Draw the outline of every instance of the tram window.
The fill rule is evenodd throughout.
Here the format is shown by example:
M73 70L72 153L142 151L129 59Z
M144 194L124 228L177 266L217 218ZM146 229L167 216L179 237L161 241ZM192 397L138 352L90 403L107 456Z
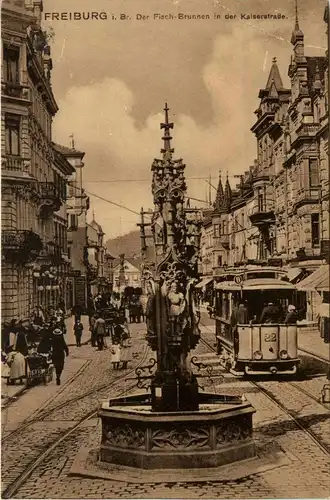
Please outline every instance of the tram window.
M229 299L228 294L226 294L225 301L225 318L228 319L229 317L229 309L230 311L229 304Z

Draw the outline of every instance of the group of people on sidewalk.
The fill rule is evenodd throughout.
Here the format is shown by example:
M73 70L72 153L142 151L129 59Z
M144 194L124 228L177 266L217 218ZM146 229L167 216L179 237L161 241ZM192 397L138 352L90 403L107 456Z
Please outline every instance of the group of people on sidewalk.
M35 360L39 357L40 361L40 366L43 366L43 360L50 359L55 369L56 375L56 383L60 386L60 380L64 365L65 356L69 356L69 351L64 336L66 332L65 319L63 310L59 304L57 308L49 308L45 313L40 306L36 308L30 318L24 321L11 320L11 322L3 324L2 333L2 352L3 372L8 384L23 383L28 378L30 361Z
M47 360L55 369L57 386L61 384L61 376L64 368L65 358L69 356L69 349L65 339L66 330L65 316L63 304L58 303L57 307L48 307L46 311L41 306L36 307L30 318L23 320L13 320L9 322L4 322L2 326L2 344L1 348L2 360L2 377L7 379L7 384L24 384L34 371L31 370L32 360L35 367L37 360ZM102 350L107 347L107 339L111 340L111 361L114 369L119 369L120 363L125 370L132 357L131 335L128 326L128 315L121 297L114 294L107 297L98 294L95 298L90 298L87 311L89 318L90 342L93 347L97 346L98 350ZM72 311L74 318L73 332L75 337L77 347L81 347L84 328L81 315L85 312L82 307L75 306ZM104 316L104 310L110 307L115 311L113 323L109 325Z
M108 342L111 341L111 361L114 369L119 369L120 363L125 370L132 358L132 347L131 336L128 324L128 316L123 298L119 295L115 293L111 295L107 294L98 294L94 297L89 297L87 310L89 319L90 342L92 347L101 351L105 348L108 348ZM81 340L83 332L83 326L81 322L82 308L75 307L72 311L75 319L74 326L74 332L77 346L81 347Z

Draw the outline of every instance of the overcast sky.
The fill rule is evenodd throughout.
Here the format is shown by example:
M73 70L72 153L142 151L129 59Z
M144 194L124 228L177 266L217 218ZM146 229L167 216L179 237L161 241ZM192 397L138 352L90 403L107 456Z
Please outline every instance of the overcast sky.
M164 101L168 101L171 119L174 123L173 142L176 156L183 158L187 166L188 192L193 197L206 199L207 184L203 178L211 175L216 186L219 171L228 172L234 186L233 176L248 169L256 156L256 141L249 130L256 118L254 111L258 105L258 90L265 86L273 57L276 56L285 87L289 85L287 71L292 51L290 40L294 22L294 0L99 0L44 0L44 12L107 12L108 20L42 22L45 28L52 26L54 38L51 44L54 69L52 75L53 90L60 109L54 121L53 139L64 145L70 145L70 133L74 133L76 148L86 152L84 174L86 190L137 211L152 206L150 165L162 146L159 124L163 117ZM298 0L300 28L305 32L306 55L324 55L326 44L325 24L323 20L325 0ZM92 208L107 237L116 237L136 228L137 216L91 196ZM195 20L139 21L135 19L136 14L178 14L221 14L222 20ZM287 17L282 20L240 20L240 13L251 14L281 13ZM132 20L112 21L111 15L118 17L122 13L129 15ZM237 20L224 20L225 14L237 14Z

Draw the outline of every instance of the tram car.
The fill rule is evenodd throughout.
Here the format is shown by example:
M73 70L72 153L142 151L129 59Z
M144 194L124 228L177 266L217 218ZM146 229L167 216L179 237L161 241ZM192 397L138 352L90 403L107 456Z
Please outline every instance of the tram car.
M295 287L290 283L282 269L267 268L259 269L244 269L229 270L215 286L215 310L217 351L221 359L221 363L235 375L296 375L298 365L297 324L285 324L284 320L289 304L295 304ZM264 320L263 310L270 304L278 308L278 316L270 322ZM235 316L240 319L237 309L240 302L244 309L244 322L235 322Z

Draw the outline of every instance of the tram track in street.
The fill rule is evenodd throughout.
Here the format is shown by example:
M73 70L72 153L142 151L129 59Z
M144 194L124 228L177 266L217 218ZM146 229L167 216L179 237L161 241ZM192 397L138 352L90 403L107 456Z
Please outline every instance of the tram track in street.
M295 412L286 407L271 391L269 388L264 387L263 382L251 380L249 376L246 380L286 414L290 420L294 422L296 426L306 434L326 455L330 455L330 444L324 442L312 429L308 428L308 424L305 423L304 419L296 415ZM274 380L273 382L279 385L285 383L292 387L305 396L306 396L319 405L329 413L328 419L330 420L330 414L328 406L322 403L316 396L300 386L299 384L288 380L278 381ZM201 337L201 341L212 353L217 354L216 349L208 342ZM221 365L224 370L229 371L222 365ZM268 384L265 381L264 384ZM207 328L204 324L203 326Z
M51 414L68 406L71 404L76 403L87 397L95 394L102 391L113 387L114 385L123 381L130 375L134 373L136 368L138 368L141 364L145 362L149 354L150 350L147 346L144 351L141 359L137 365L136 365L130 370L113 379L112 381L107 383L91 389L78 396L76 396L50 408L46 408L42 410L38 410L30 417L24 421L20 424L19 429L15 429L9 433L4 436L1 440L1 444L7 442L12 436L17 434L17 432L21 432L28 428L36 423L40 422L47 419ZM8 407L4 409L8 410ZM70 384L65 387L67 388Z
M99 408L99 404L78 420L74 425L60 433L53 442L47 443L46 447L38 453L36 457L27 463L23 470L8 484L2 493L2 498L11 498L15 495L28 479L37 467L64 441L68 438L79 428L85 423L96 416ZM32 420L26 422L18 429L7 435L3 442L7 441L14 434L21 433L29 427L44 421L52 413L63 408L69 404L76 402L92 394L106 389L113 388L133 374L137 368L145 362L150 354L150 348L146 346L141 359L132 369L115 378L109 383L93 389L75 398L69 400L46 411ZM125 395L135 388L137 384L132 384L112 397L121 397Z
M294 422L296 426L306 434L326 455L330 455L330 445L326 443L311 429L307 427L307 424L305 424L303 418L298 416L295 416L293 411L288 409L276 396L272 391L262 386L262 383L253 381L248 381L253 385L265 396L273 403L277 406ZM305 391L303 392L311 398L311 395ZM330 412L328 418L330 420ZM288 384L292 386L289 381ZM321 404L320 402L317 403Z

